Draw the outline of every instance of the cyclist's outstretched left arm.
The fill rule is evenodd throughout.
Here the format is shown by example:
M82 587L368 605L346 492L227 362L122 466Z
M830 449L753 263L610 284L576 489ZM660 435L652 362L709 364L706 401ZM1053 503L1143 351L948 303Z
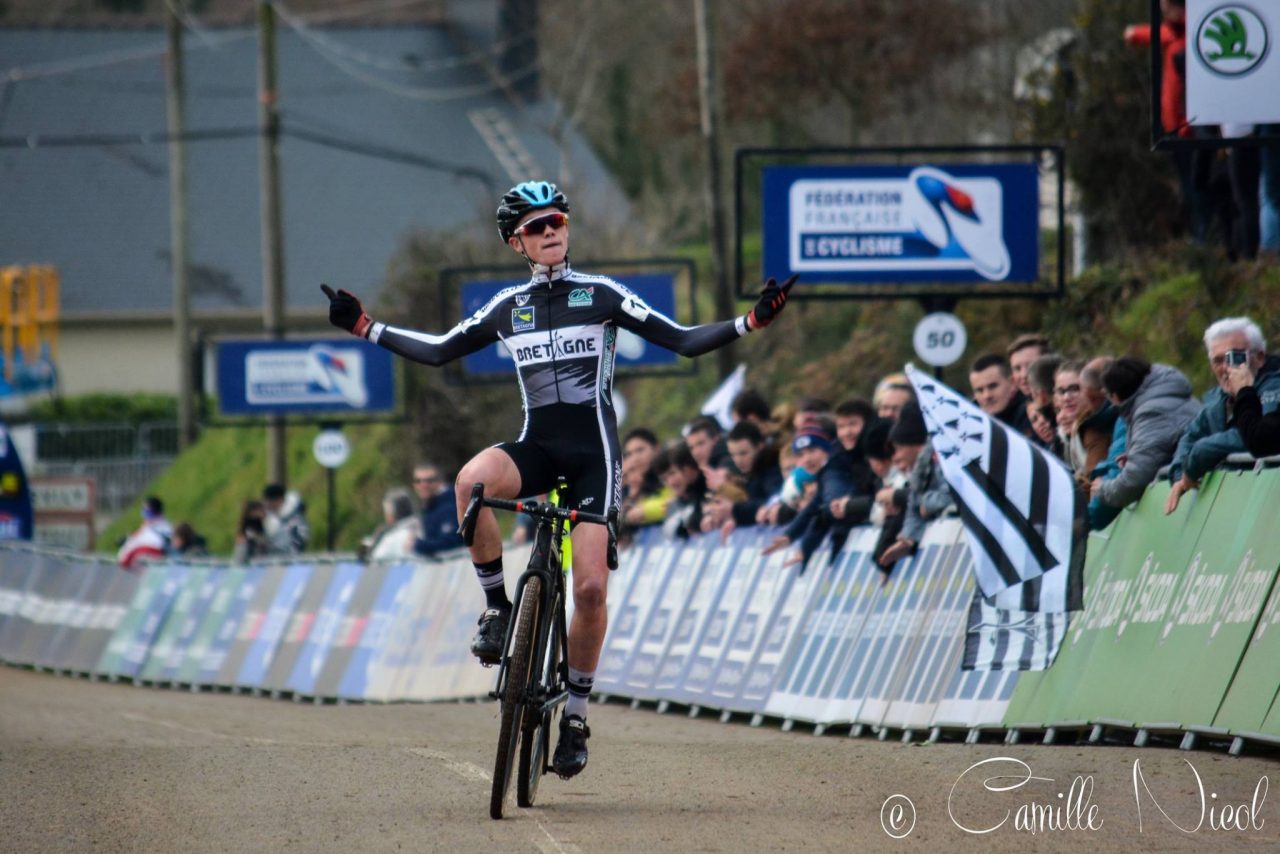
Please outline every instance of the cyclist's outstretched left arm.
M719 348L748 333L767 326L784 308L789 291L797 278L793 276L780 285L772 278L765 283L756 306L748 313L732 320L721 321L689 327L681 325L652 308L638 296L624 288L620 288L621 308L617 319L620 326L636 333L646 340L687 357L697 356Z
M442 365L452 360L472 353L497 340L496 330L487 320L490 313L488 305L443 335L435 335L376 322L363 310L358 298L344 290L335 291L327 285L321 285L322 289L330 300L330 323L359 337L364 338L410 360L436 366Z

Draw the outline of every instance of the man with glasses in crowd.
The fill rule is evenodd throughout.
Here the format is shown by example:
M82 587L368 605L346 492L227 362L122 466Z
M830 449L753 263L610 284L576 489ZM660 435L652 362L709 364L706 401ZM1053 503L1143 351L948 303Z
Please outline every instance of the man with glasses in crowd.
M414 542L414 553L424 556L431 556L443 551L461 546L463 542L457 530L456 501L453 486L445 481L438 466L428 461L415 466L413 473L413 487L421 503L420 520L420 535Z
M1183 494L1198 487L1203 476L1233 453L1245 453L1247 449L1242 437L1236 429L1234 413L1235 399L1230 370L1237 365L1245 365L1256 378L1253 383L1264 414L1280 406L1280 357L1268 356L1265 340L1259 327L1248 316L1220 319L1209 326L1204 335L1205 346L1216 384L1202 398L1203 407L1198 416L1188 424L1178 444L1169 472L1172 487L1165 506L1166 514L1174 513Z
M502 341L515 362L526 418L518 440L483 449L458 473L457 517L464 515L472 484L483 483L486 495L503 498L546 493L561 475L570 481L565 503L571 508L603 514L618 503L623 470L611 389L617 336L621 328L688 358L710 352L768 325L782 311L795 276L780 285L770 278L751 312L736 318L687 328L662 315L629 289L607 277L578 273L568 264L570 202L554 184L528 181L510 189L500 200L496 216L500 239L530 265L530 281L502 290L473 315L441 336L374 322L353 294L321 286L330 301L330 323L413 361L438 366ZM559 777L573 777L587 765L587 707L607 623L607 532L602 526L586 524L572 530L573 614L568 637L569 695L552 764ZM511 609L504 582L501 538L495 514L486 507L479 512L470 554L488 603L470 650L484 664L500 662Z

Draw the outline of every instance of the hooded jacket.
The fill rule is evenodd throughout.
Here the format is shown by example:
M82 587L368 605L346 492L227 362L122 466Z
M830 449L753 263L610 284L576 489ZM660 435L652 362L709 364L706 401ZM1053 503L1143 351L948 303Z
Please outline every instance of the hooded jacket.
M297 492L289 489L284 498L282 504L277 513L268 512L264 526L271 554L289 555L302 553L308 544L310 533L309 524L305 516L305 505Z
M1158 364L1153 366L1135 393L1118 407L1118 413L1128 426L1125 464L1116 478L1101 482L1097 496L1106 504L1113 507L1124 507L1141 497L1144 490L1154 479L1159 468L1169 461L1186 426L1200 411L1201 404L1193 398L1190 382L1179 370L1166 365Z

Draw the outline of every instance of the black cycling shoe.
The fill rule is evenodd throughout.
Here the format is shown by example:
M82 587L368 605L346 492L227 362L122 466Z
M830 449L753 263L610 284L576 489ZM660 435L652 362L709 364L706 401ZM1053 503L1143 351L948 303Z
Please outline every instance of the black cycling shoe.
M504 610L494 608L484 610L478 621L479 628L470 645L471 652L483 665L492 666L500 663L504 652L503 647L510 615L510 609Z
M590 731L583 718L576 715L565 715L560 722L560 735L553 758L553 769L561 779L568 779L580 773L587 766L588 752L586 742L590 735Z

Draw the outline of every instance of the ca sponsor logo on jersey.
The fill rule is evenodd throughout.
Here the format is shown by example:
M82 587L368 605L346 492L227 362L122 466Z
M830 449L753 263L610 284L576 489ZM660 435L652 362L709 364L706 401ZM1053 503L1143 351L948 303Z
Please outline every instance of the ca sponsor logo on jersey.
M593 303L594 287L585 287L572 290L568 297L568 308L590 307Z
M518 294L515 298L517 305L521 307L526 306L531 298L531 294Z
M533 330L535 327L535 311L534 307L519 307L512 310L512 332L516 333Z

